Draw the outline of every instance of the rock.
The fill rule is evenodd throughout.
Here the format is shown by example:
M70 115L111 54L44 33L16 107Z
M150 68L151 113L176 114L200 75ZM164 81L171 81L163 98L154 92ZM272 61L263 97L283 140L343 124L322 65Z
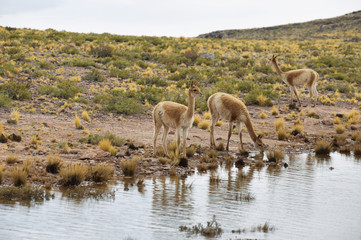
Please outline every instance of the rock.
M245 165L245 163L243 159L244 158L241 158L237 159L237 161L235 163L236 168L237 167L241 167Z
M357 127L352 125L350 128L352 129L350 130L357 130L358 128Z
M284 167L287 168L288 166L288 164L286 163L284 163Z
M340 113L338 113L337 112L336 117L343 118L344 114Z
M82 110L82 106L79 104L74 104L74 106L72 106L72 109L76 111Z
M123 152L118 152L116 155L117 158L123 158L125 155L125 153Z
M199 56L199 57L211 60L217 59L216 58L214 53L206 52L202 52L204 53L200 53Z
M85 153L81 156L80 157L79 159L82 160L95 159L99 159L107 157L110 157L111 154L109 152L105 152L105 151L98 149L96 149L90 152Z
M325 117L321 122L322 124L328 126L332 126L333 125L333 121L328 117Z

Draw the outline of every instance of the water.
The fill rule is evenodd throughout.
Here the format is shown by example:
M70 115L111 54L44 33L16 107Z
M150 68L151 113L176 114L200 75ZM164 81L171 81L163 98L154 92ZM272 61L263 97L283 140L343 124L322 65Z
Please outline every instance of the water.
M361 161L344 155L334 154L327 160L317 159L310 155L309 154L288 156L289 168L263 168L259 170L246 167L242 169L233 168L229 169L219 168L217 172L200 175L195 174L184 179L178 178L159 177L155 179L146 179L144 189L121 182L111 187L116 196L101 200L87 199L77 201L63 196L61 192L57 192L54 199L29 206L18 204L0 204L0 239L147 239L187 239L187 233L178 231L181 225L190 226L200 223L204 225L215 215L223 230L223 234L217 238L227 239L361 239ZM250 231L251 229L266 222L275 227L275 230L267 233ZM240 193L248 193L256 199L248 201L236 199ZM245 229L245 233L232 233L232 230ZM200 235L191 235L190 238L205 239Z

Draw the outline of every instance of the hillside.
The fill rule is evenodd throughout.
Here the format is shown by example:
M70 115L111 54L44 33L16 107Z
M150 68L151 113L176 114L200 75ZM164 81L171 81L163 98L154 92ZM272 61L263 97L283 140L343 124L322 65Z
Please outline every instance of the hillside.
M261 28L224 30L216 31L199 35L200 38L220 38L237 39L260 40L301 40L324 39L344 39L348 41L352 41L357 42L361 40L361 11L357 11L342 16L326 19L322 19L301 23L296 23L276 26Z

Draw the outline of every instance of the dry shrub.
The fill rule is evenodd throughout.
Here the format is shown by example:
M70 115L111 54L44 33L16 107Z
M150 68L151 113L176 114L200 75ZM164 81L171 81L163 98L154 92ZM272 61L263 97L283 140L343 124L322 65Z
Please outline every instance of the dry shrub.
M197 168L198 172L203 173L201 172L205 172L209 169L208 168L207 164L203 163L199 163L201 164L197 164Z
M360 157L361 157L361 143L356 143L353 147L353 151L355 156Z
M60 170L60 174L61 180L60 178L60 183L65 186L73 186L81 184L85 179L88 171L88 169L84 164L78 163L71 163L73 164L69 164L65 167Z
M203 118L207 120L209 120L211 117L211 113L209 112L204 112L203 114Z
M211 158L216 158L218 155L217 151L213 149L211 150L206 154Z
M200 163L207 163L211 162L211 161L208 155L202 155L200 159Z
M121 161L120 165L124 175L127 176L134 176L136 172L137 165L139 157L138 156L134 156L131 160L125 160Z
M281 140L286 140L288 137L287 131L283 128L279 128L281 129L278 129L277 134L278 139Z
M261 168L265 166L264 162L261 160L259 160L255 162L255 167L257 168Z
M292 130L291 134L295 136L303 131L303 126L300 124L296 124Z
M218 146L217 144L216 146L216 150L219 151L224 151L225 147L224 148L224 144L223 141L219 142Z
M259 115L260 118L263 119L267 118L267 114L263 112L262 111Z
M13 164L19 161L19 157L15 154L9 154L11 155L7 155L5 160L7 160L5 161L9 164Z
M335 130L337 134L341 134L345 132L346 129L343 125L339 124L340 125L336 125Z
M275 124L276 131L277 130L286 128L285 127L285 122L284 118L280 118L276 120L274 124Z
M171 160L165 157L159 157L158 160L160 163L164 165L165 164L170 164L171 162Z
M332 143L324 141L325 140L320 140L316 142L316 145L314 150L317 155L328 154L331 152L332 148Z
M55 154L49 154L47 163L46 164L46 171L54 174L59 173L60 168L62 164L62 160L58 154L54 153Z
M210 122L206 120L202 120L198 125L198 127L204 130L208 130L210 126Z
M26 180L28 175L27 175L26 171L19 167L17 167L12 170L10 176L11 174L12 183L13 181L14 186L22 186L26 184Z
M29 174L34 164L32 160L30 159L32 158L28 158L23 161L23 165L22 167L24 171L28 174Z
M341 122L341 121L339 117L335 117L337 118L334 118L333 123L337 125L342 123Z
M81 124L81 123L80 119L77 115L76 113L74 121L76 129L84 129L84 128Z
M4 171L4 166L2 165L0 165L0 184L1 184L4 178L4 172L3 169Z
M189 157L193 157L195 152L196 152L196 146L194 145L190 145L186 150L186 156Z
M114 171L114 167L107 165L104 163L100 163L95 166L91 167L90 172L90 178L95 182L105 182L109 180L113 175Z
M284 154L281 149L277 148L271 150L267 153L267 157L270 162L279 162L283 160L284 158Z
M10 122L13 123L17 124L20 118L20 113L16 110L12 110L12 112L10 114Z
M83 111L82 114L82 119L89 122L90 120L91 122L91 118L89 116L87 111Z
M112 148L111 141L108 139L103 139L99 141L99 148L104 151L109 152L110 152Z
M196 126L198 125L201 120L201 119L200 115L196 114L197 115L194 115L193 125Z
M217 121L215 125L219 127L222 126L223 122L224 121L220 120L218 121Z
M272 107L271 114L274 116L278 116L279 115L279 111L275 105Z

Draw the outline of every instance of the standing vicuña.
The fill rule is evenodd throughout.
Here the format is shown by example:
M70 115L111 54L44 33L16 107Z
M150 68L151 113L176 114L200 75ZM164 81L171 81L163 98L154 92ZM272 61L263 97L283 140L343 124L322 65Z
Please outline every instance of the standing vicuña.
M306 83L309 90L310 96L306 106L307 107L313 97L315 97L314 100L314 106L315 108L318 94L316 87L316 83L319 77L318 73L311 69L302 69L292 70L287 72L283 72L279 67L276 60L277 56L273 55L271 59L270 60L277 73L281 76L282 80L287 84L290 90L291 98L291 105L293 102L293 92L296 96L299 104L301 107L301 104L296 87L294 86L302 86Z
M176 143L177 147L176 151L176 155L179 154L180 136L180 132L182 128L183 132L183 156L186 157L186 141L188 133L188 129L192 126L194 117L195 102L195 98L197 95L201 95L200 89L192 83L188 91L189 98L188 101L188 107L181 104L169 101L165 101L158 103L155 107L153 111L153 118L155 126L154 131L154 140L153 145L154 149L153 151L155 157L156 153L156 143L157 137L162 126L164 127L164 131L162 139L163 144L163 148L166 155L169 156L167 147L166 140L168 134L169 128L176 128Z
M262 153L264 149L262 139L261 141L261 136L257 136L254 131L250 116L246 107L242 101L228 94L224 93L216 93L209 97L208 102L208 107L211 113L210 143L212 148L215 147L214 132L214 126L219 119L229 120L229 129L226 150L229 151L229 141L232 133L233 125L235 121L238 132L239 132L241 148L243 149L242 136L241 129L242 131L242 123L245 123L250 136L254 143L256 147L261 149Z

